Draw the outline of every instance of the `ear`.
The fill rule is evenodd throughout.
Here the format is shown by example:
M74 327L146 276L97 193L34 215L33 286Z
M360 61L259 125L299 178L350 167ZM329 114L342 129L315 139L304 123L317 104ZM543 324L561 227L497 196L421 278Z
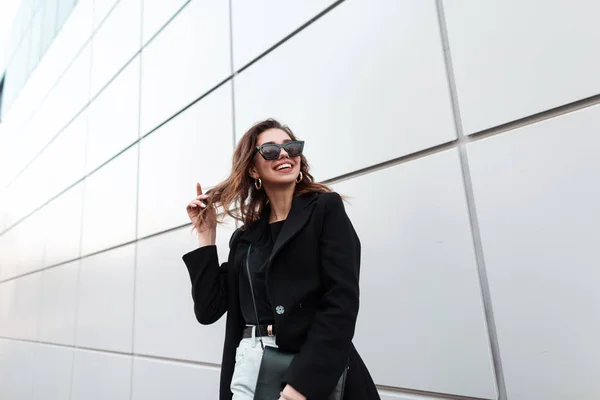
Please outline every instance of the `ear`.
M259 178L259 175L254 166L252 166L249 170L249 175L255 180Z

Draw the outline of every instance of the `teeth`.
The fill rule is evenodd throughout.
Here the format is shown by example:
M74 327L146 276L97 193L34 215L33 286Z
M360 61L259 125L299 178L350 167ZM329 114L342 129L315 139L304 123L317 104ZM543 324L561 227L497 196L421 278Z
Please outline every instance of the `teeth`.
M283 164L279 166L275 169L277 170L280 170L286 168L291 168L291 164Z

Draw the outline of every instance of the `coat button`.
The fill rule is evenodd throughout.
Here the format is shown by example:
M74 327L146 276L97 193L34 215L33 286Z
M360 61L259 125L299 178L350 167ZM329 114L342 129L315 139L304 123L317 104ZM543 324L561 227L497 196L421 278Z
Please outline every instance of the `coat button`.
M275 310L276 310L276 313L280 315L285 313L285 309L283 306L279 305L278 305Z
M301 303L299 303L298 308L300 308L300 310L303 306L303 304Z

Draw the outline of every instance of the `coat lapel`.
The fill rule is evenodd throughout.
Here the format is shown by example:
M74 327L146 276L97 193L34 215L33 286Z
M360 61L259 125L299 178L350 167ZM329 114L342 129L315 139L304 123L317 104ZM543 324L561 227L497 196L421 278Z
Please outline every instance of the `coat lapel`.
M290 212L273 247L269 260L272 260L279 252L302 228L308 220L312 212L312 206L317 197L317 193L310 193L294 198ZM267 233L270 210L270 206L267 204L262 211L260 219L248 227L246 231L241 234L240 241L250 243L258 243L263 235Z
M269 259L270 261L268 266L281 250L303 227L307 222L312 212L313 208L312 206L317 197L317 193L312 193L299 196L293 200L291 209L289 215L284 223L275 243Z
M281 250L291 239L297 235L307 222L312 213L314 202L317 198L317 193L310 193L294 198L290 212L283 225L274 245L268 260L266 274L268 275L273 260ZM259 242L263 235L267 233L270 210L270 206L267 204L261 214L260 219L251 225L240 237L240 241L254 244Z

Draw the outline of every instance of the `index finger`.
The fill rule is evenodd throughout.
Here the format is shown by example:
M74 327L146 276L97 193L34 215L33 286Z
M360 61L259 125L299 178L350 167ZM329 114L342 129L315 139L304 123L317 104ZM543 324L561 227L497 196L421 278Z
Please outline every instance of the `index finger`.
M200 183L197 183L196 186L197 195L199 196L199 195L203 194L202 191L202 189Z

